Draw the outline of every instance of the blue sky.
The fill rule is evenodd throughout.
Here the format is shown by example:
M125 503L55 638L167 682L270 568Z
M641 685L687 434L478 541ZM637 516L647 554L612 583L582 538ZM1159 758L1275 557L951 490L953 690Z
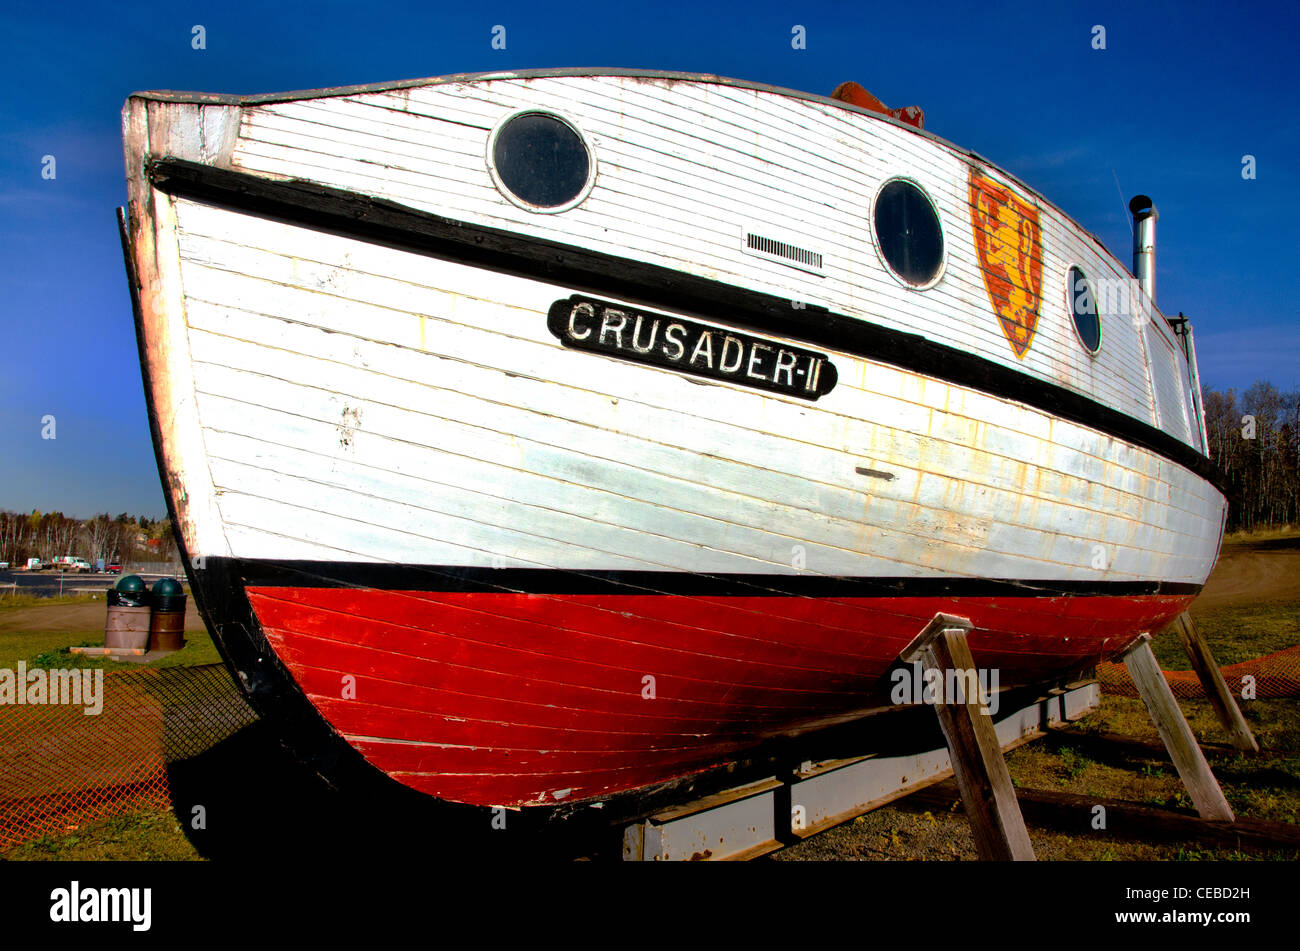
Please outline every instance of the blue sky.
M130 91L155 88L255 93L508 68L563 66L621 66L708 72L826 94L845 79L857 80L891 106L918 104L926 110L927 128L1002 165L1045 193L1127 262L1131 238L1123 200L1142 191L1159 206L1158 297L1163 310L1193 317L1206 386L1244 388L1264 378L1287 390L1300 385L1300 314L1290 288L1300 241L1300 124L1297 119L1299 12L1291 3L1212 5L1181 2L949 4L750 3L720 8L701 3L537 4L250 3L224 0L220 3L7 5L0 15L0 332L0 509L165 514L150 439L113 209L125 201L118 114ZM506 50L491 49L492 27L506 26ZM794 24L806 27L807 49L791 48ZM1242 179L1242 156L1255 155L1257 178ZM191 49L191 27L206 29L206 50ZM40 438L45 415L56 417L56 440ZM56 156L56 179L40 176L45 155ZM1106 49L1092 49L1095 25L1106 27Z

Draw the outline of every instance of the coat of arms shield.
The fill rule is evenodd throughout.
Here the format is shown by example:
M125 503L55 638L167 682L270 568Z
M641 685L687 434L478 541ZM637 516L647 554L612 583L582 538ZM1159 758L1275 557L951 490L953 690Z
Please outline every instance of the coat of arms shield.
M1003 331L1017 358L1022 358L1029 349L1036 331L1041 301L1042 248L1039 209L1015 194L1010 188L992 180L971 168L969 189L973 231L983 279L991 304L999 319Z

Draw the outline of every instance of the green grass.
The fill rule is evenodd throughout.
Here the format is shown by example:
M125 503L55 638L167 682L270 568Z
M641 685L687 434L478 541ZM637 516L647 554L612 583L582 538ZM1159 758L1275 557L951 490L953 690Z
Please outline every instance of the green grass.
M1193 613L1198 627L1211 645L1216 661L1223 667L1268 655L1300 644L1300 605L1291 601L1228 608L1199 610L1193 604ZM1171 632L1168 636L1158 639L1156 654L1165 669L1190 669L1190 664L1177 636Z
M102 603L105 601L106 591L93 594L53 596L44 597L30 594L20 593L16 594L8 593L11 589L0 588L0 612L18 608L69 605L88 603L97 600Z
M1060 767L1065 774L1060 781L1064 784L1077 779L1084 774L1094 761L1082 753L1068 746L1062 745L1057 748L1056 753L1060 762Z
M6 860L49 861L173 861L198 860L202 858L186 837L180 823L170 810L148 810L101 819L82 826L74 824L62 835L49 835L15 846L3 854Z
M221 662L222 658L207 632L187 631L185 635L185 646L180 650L169 654L143 665L127 661L119 661L100 656L91 656L71 653L70 646L103 646L104 635L102 631L88 633L78 639L73 635L65 635L59 640L68 641L71 637L72 643L50 647L38 653L22 658L29 668L41 667L47 669L95 669L116 670L137 669L142 666L155 667L194 666Z
M1257 605L1202 609L1193 603L1191 611L1197 627L1209 644L1217 662L1222 667L1258 658L1300 645L1300 601L1263 602ZM1152 650L1164 670L1191 670L1191 664L1177 634L1171 627L1152 639Z
M110 670L138 668L140 664L70 653L69 648L74 646L103 647L105 634L103 624L92 627L61 628L41 620L44 609L98 603L108 609L103 595L52 597L45 598L23 595L14 598L0 594L0 667L13 669L20 660L32 667L67 669L80 668L99 668ZM151 661L147 666L156 667L189 666L221 662L221 656L204 627L185 630L185 645L181 650Z
M14 669L19 661L26 661L30 664L33 657L61 647L94 643L95 631L82 631L66 632L12 632L0 633L0 668ZM98 631L98 644L103 645L103 630Z

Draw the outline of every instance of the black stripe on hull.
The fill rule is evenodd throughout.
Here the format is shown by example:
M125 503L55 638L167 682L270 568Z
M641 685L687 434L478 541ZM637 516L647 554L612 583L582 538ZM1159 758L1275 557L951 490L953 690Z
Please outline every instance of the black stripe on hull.
M807 304L797 309L786 299L656 265L418 211L399 204L301 180L276 181L178 159L151 160L146 171L154 186L165 192L372 243L630 300L651 307L686 312L717 322L837 350L1022 403L1149 450L1188 469L1223 492L1222 476L1206 456L1160 429L1081 394L954 347Z
M349 587L383 590L590 595L599 594L736 597L910 598L915 597L1048 597L1074 596L1117 597L1199 594L1202 585L1154 581L1102 581L1030 580L954 577L841 577L777 574L708 574L666 571L603 571L390 564L386 563L208 558L205 563L227 565L250 587Z

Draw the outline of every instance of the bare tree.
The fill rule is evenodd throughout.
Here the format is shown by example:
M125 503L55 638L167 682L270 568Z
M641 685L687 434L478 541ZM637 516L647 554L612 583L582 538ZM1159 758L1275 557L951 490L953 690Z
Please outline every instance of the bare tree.
M109 560L117 549L117 538L120 530L118 526L106 512L85 521L83 529L88 561L94 562L99 559Z
M27 521L26 517L6 511L0 513L0 561L7 562L12 565L17 565L22 558L27 532Z
M1300 524L1300 392L1283 393L1267 382L1257 382L1238 398L1235 390L1205 392L1205 407L1209 455L1222 474L1230 502L1228 528L1234 530Z

